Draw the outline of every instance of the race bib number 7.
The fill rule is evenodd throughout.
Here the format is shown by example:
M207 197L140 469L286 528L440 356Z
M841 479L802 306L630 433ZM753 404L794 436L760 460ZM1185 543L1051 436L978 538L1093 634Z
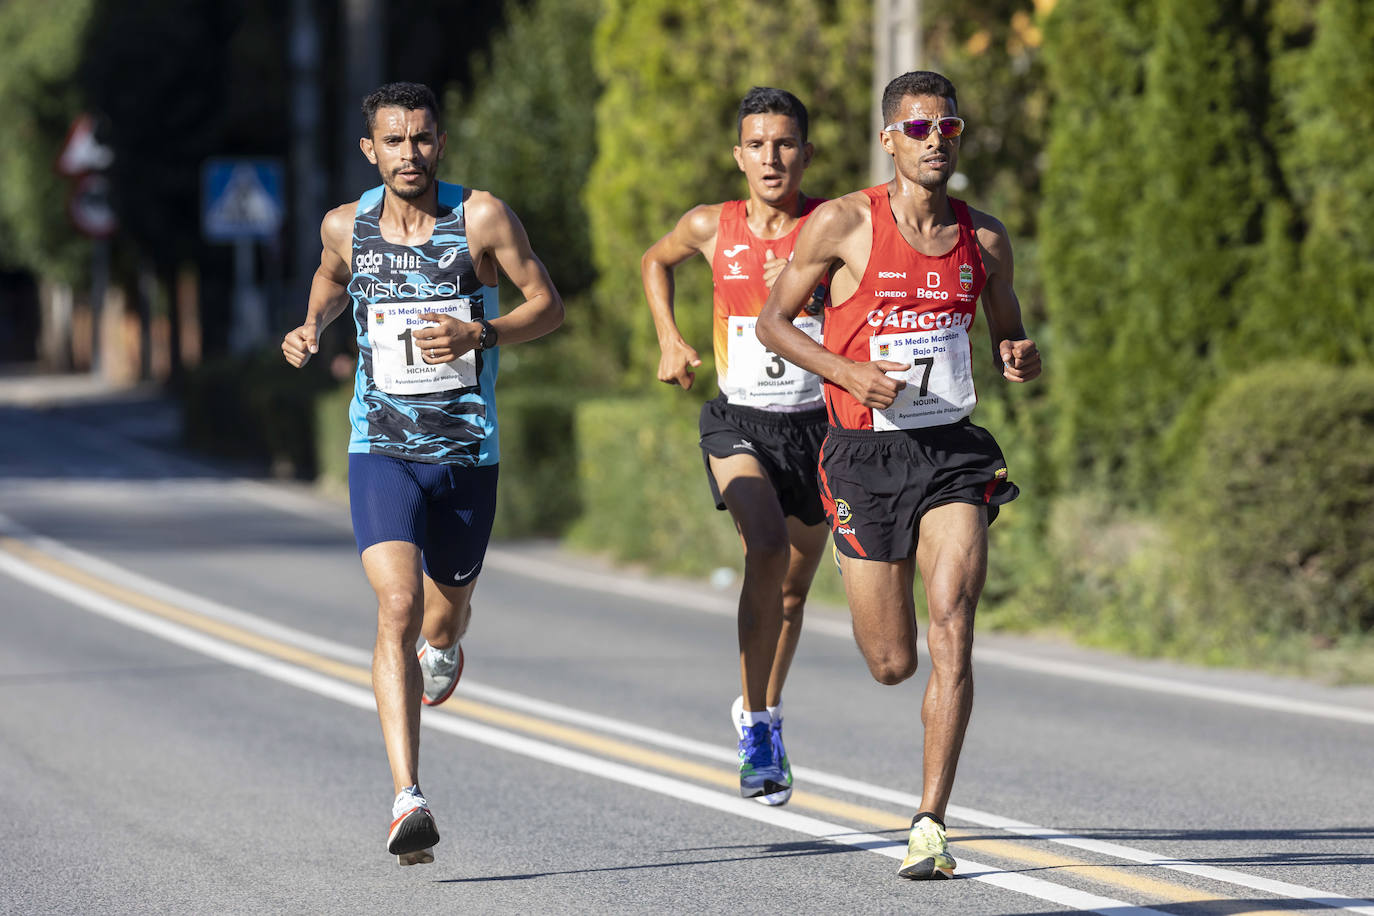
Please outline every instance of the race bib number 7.
M819 377L785 360L777 354L765 349L755 333L756 317L730 316L728 324L728 369L726 380L730 403L746 405L793 405L819 401L822 395ZM820 341L822 329L820 319L804 316L796 319L793 323L815 340Z
M463 298L440 301L374 303L368 307L368 337L372 353L372 370L374 385L385 393L398 395L419 394L476 387L477 383L476 352L470 351L451 362L435 365L424 362L419 341L413 340L413 332L435 324L418 316L430 312L453 316L462 321L472 321L473 308L472 299Z
M903 372L894 371L887 373L890 377L905 380L906 384L889 408L872 410L874 431L922 428L952 423L970 415L976 403L967 332L962 326L938 330L877 335L870 338L870 359L891 361L909 364L911 368Z

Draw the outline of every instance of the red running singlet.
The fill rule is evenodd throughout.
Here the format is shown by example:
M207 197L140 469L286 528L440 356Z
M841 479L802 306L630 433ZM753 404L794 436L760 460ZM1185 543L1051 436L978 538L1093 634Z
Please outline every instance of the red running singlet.
M764 281L764 267L768 250L776 258L789 259L804 220L824 199L806 198L801 217L791 232L777 239L761 239L752 232L747 221L747 201L729 201L722 204L715 249L712 259L713 297L713 341L719 388L729 403L753 408L792 411L819 407L823 397L818 377L765 350L758 342L753 325L770 291ZM798 323L818 340L820 335L820 319L803 316Z
M966 203L950 197L949 201L959 226L958 240L948 253L931 257L914 250L902 235L893 217L886 184L866 189L872 213L872 249L862 280L851 298L826 310L824 347L856 361L887 360L912 364L904 376L908 383L892 406L880 412L864 407L842 387L827 381L824 386L831 424L845 429L880 430L923 428L951 424L969 415L975 403L968 332L974 320L977 299L986 282L986 272Z

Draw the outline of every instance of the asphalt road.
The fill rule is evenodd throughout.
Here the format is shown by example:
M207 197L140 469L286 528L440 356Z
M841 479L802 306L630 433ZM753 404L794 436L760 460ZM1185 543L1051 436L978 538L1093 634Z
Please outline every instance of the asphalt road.
M477 589L464 680L451 702L425 716L421 778L443 834L434 865L402 869L383 850L392 794L367 680L374 608L354 551L345 507L295 486L244 479L174 452L175 413L163 401L131 398L45 409L0 406L0 820L0 913L584 913L1147 913L1374 912L1374 754L1374 691L1120 659L1053 643L979 635L977 699L949 819L960 880L908 883L894 876L918 790L921 676L892 689L871 682L848 634L843 608L813 608L786 694L787 739L799 786L791 804L774 810L737 798L728 707L737 692L731 595L699 584L633 575L543 544L498 544Z

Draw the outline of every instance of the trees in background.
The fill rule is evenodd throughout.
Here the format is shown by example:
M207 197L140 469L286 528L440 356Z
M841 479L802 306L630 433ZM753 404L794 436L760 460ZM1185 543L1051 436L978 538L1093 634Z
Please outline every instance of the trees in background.
M866 4L785 0L768 4L667 0L607 0L597 32L593 57L604 86L596 111L598 152L585 191L597 277L596 317L616 358L629 369L628 385L642 389L656 386L657 346L640 281L639 258L691 205L743 197L743 183L732 157L739 100L755 84L792 90L807 106L810 118L809 138L817 151L803 186L807 193L828 198L865 185L870 137L871 12ZM709 341L710 273L700 265L684 265L677 278L678 320L689 340Z
M8 140L0 149L0 264L51 279L73 281L80 276L88 244L71 230L65 213L66 180L55 174L54 165L74 115L83 110L83 97L74 76L79 65L84 32L96 0L12 0L0 6L0 45L6 49L0 60L0 123L4 123Z
M508 203L522 219L534 248L542 258L561 294L566 297L586 291L594 280L588 216L581 195L597 150L595 112L600 86L593 66L592 43L600 0L539 0L527 7L513 5L508 12L507 25L474 60L475 80L471 92L450 91L446 99L448 147L441 174L448 180L491 191Z
M1351 639L1368 628L1369 573L1348 545L1359 540L1345 520L1373 512L1366 470L1332 454L1374 449L1374 420L1365 403L1371 336L1371 169L1365 152L1374 140L1371 8L1357 0L1246 2L1242 0L1158 0L1151 4L1062 0L1046 18L1045 56L1052 97L1039 236L1049 318L1046 345L1054 473L1043 481L1042 499L1028 508L1044 522L1039 555L1022 557L1020 571L1062 570L1015 592L1013 598L1117 645L1231 661L1265 643L1301 656L1314 634L1330 642L1341 624Z
M1294 348L1335 360L1369 362L1374 359L1374 310L1371 306L1374 272L1374 162L1368 154L1374 134L1374 6L1361 0L1325 0L1316 6L1311 47L1292 55L1275 77L1275 101L1284 129L1278 155L1301 233L1299 242L1300 294L1310 308L1290 339Z
M1261 481L1275 462L1300 481L1315 471L1287 461L1296 446L1278 424L1243 418L1216 431L1251 396L1259 413L1270 398L1296 417L1304 397L1347 391L1325 373L1285 368L1301 359L1353 374L1374 359L1374 54L1374 4L1366 0L999 0L977 5L925 0L927 62L955 79L970 126L961 167L969 184L955 193L1003 218L1012 232L1027 323L1047 353L1047 376L1035 389L980 385L982 422L1005 432L1013 471L1027 495L993 530L1019 546L994 554L1004 603L1116 622L1152 649L1193 632L1180 615L1199 613L1226 583L1197 578L1210 567L1229 577L1276 547L1239 533L1228 545L1187 534L1177 496L1220 486L1209 451L1265 466L1234 479ZM510 428L533 444L552 423L573 439L580 397L601 390L657 397L655 339L640 285L639 255L694 203L739 198L744 186L732 158L738 100L753 84L786 87L808 104L816 155L804 188L834 197L865 185L871 144L871 7L863 2L784 0L762 6L738 0L509 0L500 30L491 0L441 14L468 27L450 43L445 30L380 43L419 55L389 67L389 76L461 83L447 93L448 178L498 192L520 215L571 307L567 331L523 353L544 363L557 398L524 391ZM120 241L161 262L189 258L213 268L217 254L198 241L198 161L210 152L282 153L284 51L268 0L197 4L184 0L11 0L0 7L0 111L13 141L0 149L0 263L76 282L88 249L68 228L52 163L74 113L96 106L106 114L119 157L112 178L126 226ZM1367 571L1315 547L1309 557L1282 557L1254 574L1296 577L1359 569L1313 594L1369 603ZM678 272L679 321L709 363L710 274L700 262ZM1245 485L1226 489L1232 519L1292 518L1303 489ZM529 448L545 479L563 481L572 456ZM1340 428L1349 448L1374 450L1369 422ZM657 414L641 397L623 415L633 425ZM420 58L447 61L445 76L417 72ZM696 487L687 466L654 479ZM1216 563L1176 564L1182 556L1213 550ZM397 0L411 20L433 5ZM1374 512L1360 495L1340 512ZM610 501L634 480L608 481ZM527 516L543 518L545 501L530 500ZM158 119L150 142L142 111ZM1139 626L1141 608L1160 625ZM609 423L604 405L587 416Z

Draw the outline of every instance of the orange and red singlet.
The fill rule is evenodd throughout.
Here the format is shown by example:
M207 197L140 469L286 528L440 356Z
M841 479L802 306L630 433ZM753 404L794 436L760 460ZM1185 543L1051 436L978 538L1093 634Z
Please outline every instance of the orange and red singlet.
M803 221L823 200L807 198L797 226L787 235L776 239L762 239L753 234L747 222L747 201L730 201L722 204L712 268L714 291L713 341L720 390L730 404L762 409L793 411L818 408L823 400L820 379L764 349L755 332L756 319L769 293L763 277L765 260L770 249L774 258L789 259ZM803 314L795 323L815 339L821 339L821 320Z
M937 257L917 253L901 234L892 213L886 184L864 190L871 205L873 232L872 251L861 282L852 297L826 309L824 347L856 361L888 360L912 365L903 376L908 383L892 406L881 411L864 407L842 387L827 381L824 386L831 424L842 428L884 430L924 428L954 423L968 416L976 405L969 336L986 273L966 203L952 198L948 199L959 225L958 241L950 251Z

